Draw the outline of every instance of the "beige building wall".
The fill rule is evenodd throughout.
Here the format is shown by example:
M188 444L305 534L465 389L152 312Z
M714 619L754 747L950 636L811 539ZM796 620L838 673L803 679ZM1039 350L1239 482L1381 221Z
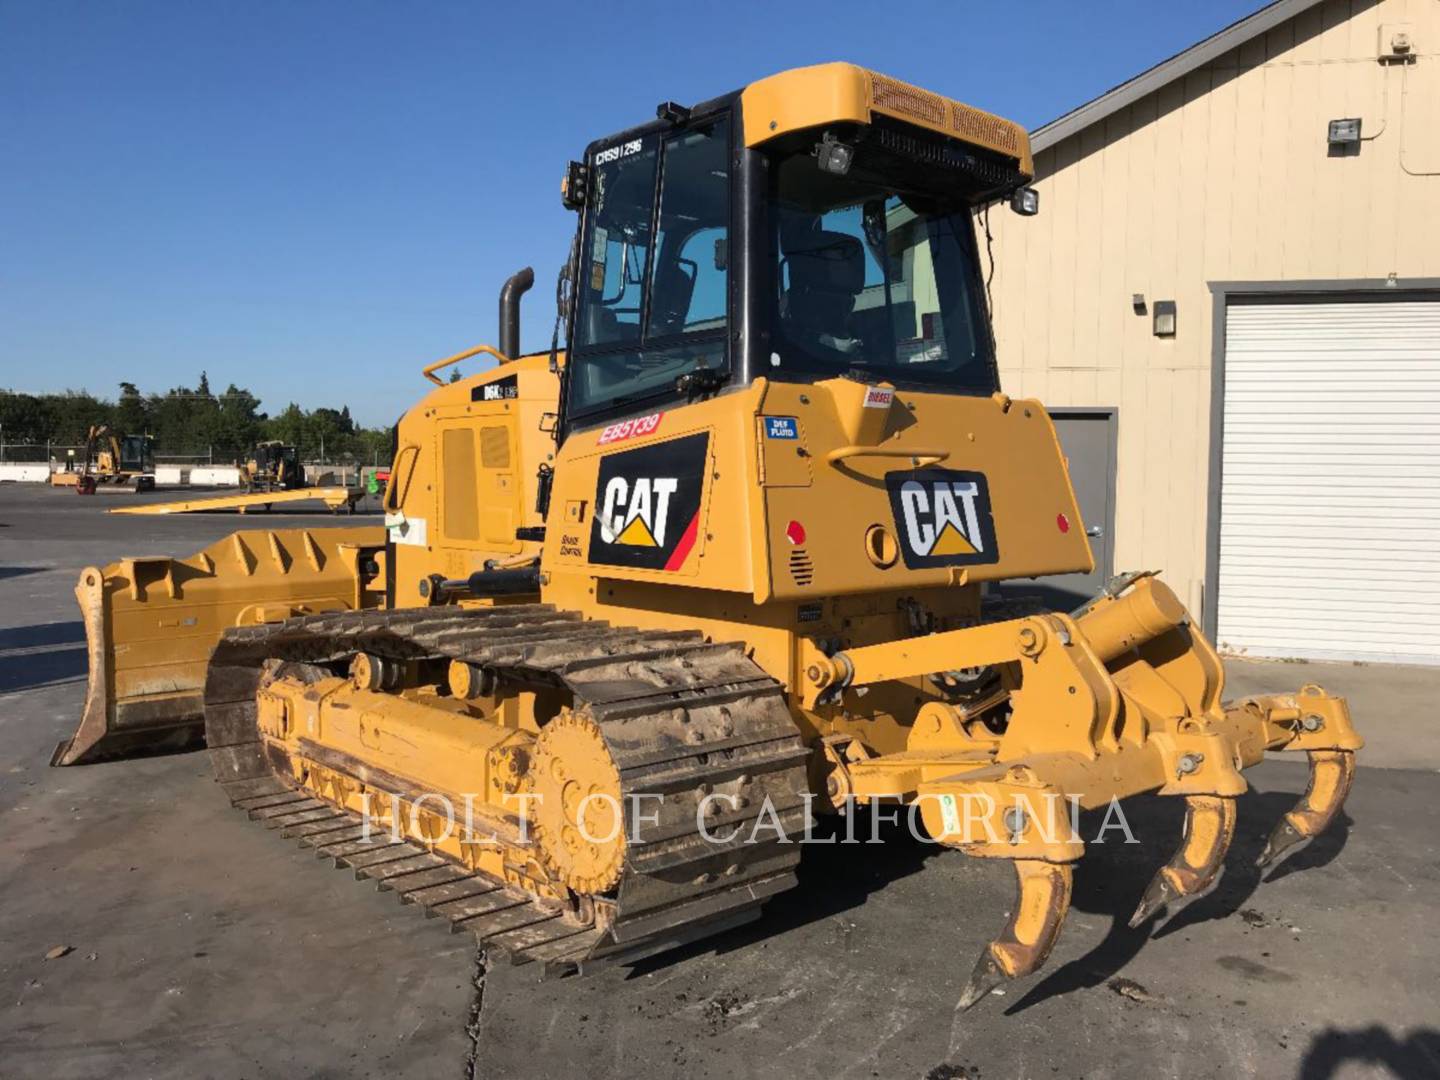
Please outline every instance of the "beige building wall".
M1053 406L1118 406L1119 436L1114 568L1158 568L1197 613L1204 608L1213 308L1209 282L1440 277L1440 0L1330 0L1036 155L1041 213L1026 220L997 205L989 216L996 262L993 295L1002 383L1011 396L1034 396ZM1379 64L1380 27L1409 23L1417 57L1410 65ZM1354 156L1329 156L1326 138L1328 120L1362 117L1362 149ZM1179 332L1172 340L1152 336L1153 302L1176 300ZM1134 293L1144 293L1148 314L1138 316L1131 307Z

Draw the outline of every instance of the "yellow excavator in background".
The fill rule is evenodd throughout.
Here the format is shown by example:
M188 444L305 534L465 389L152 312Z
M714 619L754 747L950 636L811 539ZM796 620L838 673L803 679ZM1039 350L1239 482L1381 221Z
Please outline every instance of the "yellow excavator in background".
M654 120L593 143L567 170L562 200L579 218L559 297L565 345L522 356L517 309L534 275L523 270L501 292L501 339L426 367L433 388L398 424L383 527L240 531L188 559L134 558L83 571L77 590L89 640L90 676L83 720L54 763L73 764L204 735L222 789L239 809L514 957L567 969L646 955L753 918L766 898L792 887L811 815L872 803L911 808L939 843L1014 866L1019 893L1007 926L982 952L962 1003L1043 964L1066 914L1081 843L1068 812L1152 791L1185 801L1180 848L1139 900L1134 924L1213 887L1234 832L1243 770L1274 750L1308 754L1310 787L1274 830L1262 859L1270 862L1317 835L1341 808L1360 745L1344 702L1317 687L1225 704L1223 665L1174 594L1154 573L1126 573L1073 613L1038 611L991 598L993 583L1093 568L1085 530L1053 427L1042 404L1001 392L973 223L976 208L1004 200L1026 215L1037 209L1028 136L1019 125L848 63L788 71L695 106L662 103ZM450 384L436 372L482 354L495 366Z
M108 425L94 425L88 428L83 458L79 463L50 474L52 486L73 486L78 494L95 494L97 484L125 485L132 481L135 492L151 491L155 488L153 438L149 435L122 434L112 431Z

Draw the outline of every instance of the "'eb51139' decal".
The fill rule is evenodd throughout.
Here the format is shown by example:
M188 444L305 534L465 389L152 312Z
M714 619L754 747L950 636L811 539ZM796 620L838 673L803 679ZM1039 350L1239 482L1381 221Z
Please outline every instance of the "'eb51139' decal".
M608 455L600 461L589 555L592 564L674 571L681 569L694 546L697 537L708 450L707 432Z
M885 478L905 564L910 569L993 563L999 558L986 476L977 472L932 468L887 473Z

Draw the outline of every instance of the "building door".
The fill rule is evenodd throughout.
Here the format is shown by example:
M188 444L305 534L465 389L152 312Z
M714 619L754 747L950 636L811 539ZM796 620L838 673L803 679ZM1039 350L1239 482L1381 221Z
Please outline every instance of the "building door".
M1112 541L1118 421L1114 408L1052 408L1050 412L1064 454L1094 560L1095 570L1088 574L1077 573L1051 576L1008 584L1001 591L1006 595L1037 597L1054 610L1069 611L1095 595L1113 574Z
M1217 592L1217 641L1224 651L1267 657L1440 663L1440 558L1435 547L1440 528L1440 299L1412 294L1337 299L1333 294L1317 299L1232 299L1226 304Z

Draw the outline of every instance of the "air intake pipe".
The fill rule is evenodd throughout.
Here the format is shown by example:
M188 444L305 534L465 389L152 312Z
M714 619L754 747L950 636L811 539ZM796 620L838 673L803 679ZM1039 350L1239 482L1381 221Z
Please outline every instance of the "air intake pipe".
M501 289L499 301L499 351L512 360L520 353L520 312L521 296L534 285L534 272L532 268L526 267L509 278Z

